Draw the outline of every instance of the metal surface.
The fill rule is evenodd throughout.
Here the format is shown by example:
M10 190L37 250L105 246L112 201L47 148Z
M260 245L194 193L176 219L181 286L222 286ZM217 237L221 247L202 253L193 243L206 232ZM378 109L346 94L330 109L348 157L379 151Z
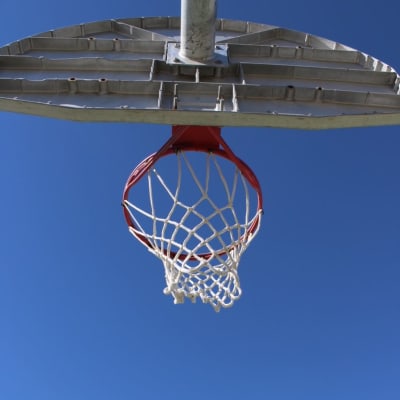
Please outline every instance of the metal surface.
M0 110L82 121L111 121L190 125L236 126L261 126L315 129L343 127L400 124L399 76L394 69L373 57L338 43L308 34L257 23L219 19L215 20L215 47L213 57L208 60L180 59L181 31L180 19L172 17L156 17L109 20L78 25L47 32L27 38L0 48Z
M216 0L181 0L181 39L179 55L184 58L201 61L207 61L213 59L214 55L215 39L216 5Z

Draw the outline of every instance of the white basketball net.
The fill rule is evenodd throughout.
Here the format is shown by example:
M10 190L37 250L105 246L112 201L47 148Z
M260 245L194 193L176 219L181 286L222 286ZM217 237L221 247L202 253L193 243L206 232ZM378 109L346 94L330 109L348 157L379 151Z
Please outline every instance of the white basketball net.
M241 256L258 231L261 212L251 202L254 198L254 189L250 186L234 163L229 163L234 172L227 178L220 164L228 161L211 153L201 153L205 159L205 168L201 170L202 176L195 172L185 152L177 151L177 182L172 189L154 166L147 172L148 205L142 208L126 199L123 204L127 209L134 224L129 227L130 232L143 243L147 245L150 251L162 261L165 269L166 286L164 293L173 295L175 304L184 302L185 296L195 302L198 297L205 303L209 303L217 312L222 307L230 307L242 294L238 273L238 267ZM218 189L218 199L213 200L215 187ZM163 201L161 191L169 201ZM162 202L162 207L158 205L157 201ZM188 201L181 199L185 195ZM236 209L239 203L240 211ZM249 215L253 211L255 215Z

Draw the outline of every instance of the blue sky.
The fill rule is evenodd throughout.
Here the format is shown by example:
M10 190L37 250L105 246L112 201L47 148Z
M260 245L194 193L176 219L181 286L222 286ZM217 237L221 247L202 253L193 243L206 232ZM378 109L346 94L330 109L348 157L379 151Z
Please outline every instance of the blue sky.
M363 128L323 131L223 128L223 135L234 151L254 168L264 190L265 213L261 232L243 257L239 270L244 295L232 308L216 314L208 305L196 304L173 305L171 298L163 295L164 277L162 264L129 235L119 204L123 186L133 167L170 137L169 126L78 123L0 112L0 222L0 398L9 400L124 399L200 399L349 400L400 399L400 156L400 127ZM399 3L391 0L381 4L339 0L330 4L316 1L288 2L236 1L219 0L218 17L260 22L312 33L362 50L400 70L398 21ZM180 2L75 1L57 4L49 1L2 0L1 45L50 29L110 18L179 14Z

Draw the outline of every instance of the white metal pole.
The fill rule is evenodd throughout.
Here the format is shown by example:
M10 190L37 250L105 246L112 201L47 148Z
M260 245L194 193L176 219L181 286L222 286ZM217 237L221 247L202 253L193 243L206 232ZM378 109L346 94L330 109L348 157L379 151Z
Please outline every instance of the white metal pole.
M181 43L180 56L199 61L204 61L212 59L214 54L215 40L215 30L216 18L217 0L181 0Z

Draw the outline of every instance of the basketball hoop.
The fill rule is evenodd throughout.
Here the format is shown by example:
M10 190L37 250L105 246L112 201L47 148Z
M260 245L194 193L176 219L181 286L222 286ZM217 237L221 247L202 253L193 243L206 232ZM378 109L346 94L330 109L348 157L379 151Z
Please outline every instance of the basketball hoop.
M195 302L198 296L204 303L209 303L217 312L222 307L230 307L241 295L238 267L241 256L260 228L262 209L262 194L258 180L252 170L236 156L221 137L220 128L193 126L174 126L172 132L172 136L159 151L146 158L132 172L126 184L123 195L124 215L131 233L155 255L162 261L165 269L166 287L163 293L173 295L175 303L183 303L185 296ZM176 181L172 185L166 177L160 174L176 176ZM171 172L171 159L177 162L173 164L176 171Z
M0 110L78 121L105 122L129 122L174 125L171 137L160 150L143 160L130 175L123 193L124 214L131 233L164 263L166 281L165 293L173 296L177 304L187 298L211 304L217 312L222 307L230 307L241 295L238 267L241 256L260 228L262 210L262 195L259 183L252 170L231 151L216 127L180 126L188 121L194 125L206 125L303 129L325 129L393 125L400 125L400 75L390 66L378 59L346 45L314 35L268 24L217 18L217 0L181 0L181 18L165 16L110 19L54 29L22 39L1 47Z

